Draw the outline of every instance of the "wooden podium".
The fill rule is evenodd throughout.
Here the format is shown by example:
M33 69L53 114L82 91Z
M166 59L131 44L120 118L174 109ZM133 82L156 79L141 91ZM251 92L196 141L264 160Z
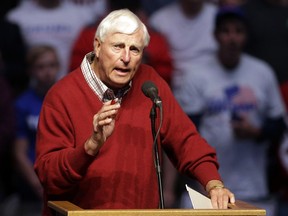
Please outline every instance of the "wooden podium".
M265 216L267 212L263 209L258 208L242 201L236 201L235 205L230 205L228 209L223 210L213 209L149 209L137 210L133 209L129 210L89 210L83 209L67 201L49 201L48 206L55 212L55 216Z

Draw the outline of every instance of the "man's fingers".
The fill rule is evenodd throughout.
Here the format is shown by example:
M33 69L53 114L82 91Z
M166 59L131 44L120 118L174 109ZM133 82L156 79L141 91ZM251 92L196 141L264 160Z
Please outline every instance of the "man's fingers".
M230 203L234 204L235 202L235 197L233 193L230 193L229 196Z
M223 196L222 208L225 209L229 208L228 207L229 198L228 195L224 195L226 196Z
M110 110L99 114L98 119L99 123L101 121L106 121L107 119L111 119L117 112L117 110Z
M228 208L228 204L229 202L233 204L235 203L235 197L233 193L231 192L226 188L216 188L211 190L211 199L212 207L218 209L226 209Z
M212 196L211 199L212 207L216 209L218 209L218 201L217 196Z

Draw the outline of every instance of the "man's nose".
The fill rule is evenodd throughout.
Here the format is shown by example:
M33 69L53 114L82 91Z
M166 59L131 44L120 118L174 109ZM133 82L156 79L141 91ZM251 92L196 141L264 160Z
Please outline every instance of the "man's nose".
M130 54L130 50L128 49L123 49L122 56L121 57L123 62L125 63L129 63L131 58Z

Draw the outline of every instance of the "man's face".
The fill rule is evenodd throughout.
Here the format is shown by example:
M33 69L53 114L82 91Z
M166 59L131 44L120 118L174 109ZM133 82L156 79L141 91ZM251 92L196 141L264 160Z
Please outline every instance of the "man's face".
M48 88L53 85L56 81L58 72L60 68L57 57L55 53L51 51L47 51L40 56L39 56L32 66L32 74L33 78L37 81L38 85L42 87L43 88Z
M143 31L139 30L132 34L112 33L107 35L103 43L97 37L95 40L95 50L96 58L98 58L98 62L97 65L94 65L94 70L101 80L103 82L109 87L115 89L120 88L126 85L134 76L141 62L144 46L143 35Z
M219 44L219 47L222 52L224 52L231 57L239 56L241 53L243 49L246 42L247 35L246 34L246 28L244 24L240 21L235 20L231 21L224 21L216 32L216 38Z

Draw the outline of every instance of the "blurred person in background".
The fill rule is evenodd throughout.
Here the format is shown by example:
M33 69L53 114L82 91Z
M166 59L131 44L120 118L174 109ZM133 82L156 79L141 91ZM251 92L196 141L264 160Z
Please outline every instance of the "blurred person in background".
M17 200L16 196L14 196L15 192L14 183L14 171L13 167L14 165L13 161L11 143L13 142L15 129L15 116L13 110L13 98L12 91L9 85L6 81L4 77L0 74L0 174L0 211L2 216L9 216L13 215L13 207ZM0 61L1 64L1 58Z
M268 152L271 145L275 145L282 137L286 128L284 120L286 113L273 69L265 62L243 52L248 35L246 19L241 9L237 7L224 7L219 10L215 20L215 37L219 45L218 50L206 56L202 62L193 63L186 69L192 71L186 74L182 87L181 94L176 96L181 106L198 128L200 133L216 150L220 165L220 172L227 187L231 189L239 199L265 209L268 216L276 216L276 203L275 194L270 193L268 185L268 169L269 161Z
M17 195L15 194L14 173L14 167L12 143L13 143L15 128L15 116L13 110L13 99L26 87L27 81L25 74L25 52L26 50L19 26L6 19L6 14L18 4L18 0L2 0L0 3L0 174L0 208L1 216L13 216L15 212L14 207L18 202Z
M68 67L71 49L76 38L82 28L89 23L93 21L93 17L91 13L87 13L86 9L75 5L72 1L56 0L25 0L7 14L7 19L19 25L21 29L25 42L28 47L40 44L48 44L52 46L57 50L57 54L61 61L61 66L60 71L58 74L58 80L68 73Z
M150 0L149 1L145 0L141 0L143 7L143 8L146 12L149 17L153 12L154 12L160 8L175 1L176 0L153 0L153 4Z
M243 5L243 9L247 18L249 36L247 45L245 51L250 54L262 59L271 65L276 76L281 93L286 107L286 112L288 109L288 66L287 62L288 56L288 0L251 0L246 2ZM271 191L278 192L279 196L278 205L279 203L279 216L286 216L288 209L288 183L287 185L288 175L281 167L285 164L281 164L281 160L279 160L278 153L281 148L282 143L288 142L284 140L270 149L270 157L271 165L270 163L269 186ZM280 152L282 156L286 152Z
M273 168L277 165L276 170L274 170L273 174L276 173L276 175L271 176L277 179L273 181L274 185L273 188L275 189L272 191L276 191L278 194L278 203L277 201L278 208L278 212L277 216L286 216L288 211L288 183L287 185L288 179L288 132L286 129L286 132L276 152L273 153L277 154L274 156L278 156L276 162L277 162Z
M19 0L2 0L0 3L0 65L0 73L10 86L13 96L14 97L19 94L22 90L26 88L28 83L28 78L25 73L25 61L26 45L23 38L20 27L16 24L12 22L7 19L7 13L13 9L19 4Z
M255 0L251 1L247 1L243 6L243 9L247 18L249 34L249 38L246 47L246 51L252 55L264 60L270 64L274 70L276 76L287 108L288 108L288 63L287 65L288 54L288 0Z
M56 82L60 67L60 63L55 49L49 45L38 45L30 48L27 54L27 59L28 73L30 80L29 88L24 91L15 101L16 125L16 134L14 144L14 155L17 174L17 189L20 199L19 214L27 216L37 216L41 215L43 190L39 180L35 173L33 166L35 159L35 142L39 115L45 95L52 85Z
M217 10L217 5L211 3L204 0L179 0L171 2L172 3L161 8L156 11L150 16L149 21L150 25L165 36L168 42L168 43L172 57L174 69L173 68L171 84L173 92L176 93L182 84L183 74L187 72L184 70L186 65L199 60L203 54L204 55L215 50L217 46L213 34L213 23L215 14Z

